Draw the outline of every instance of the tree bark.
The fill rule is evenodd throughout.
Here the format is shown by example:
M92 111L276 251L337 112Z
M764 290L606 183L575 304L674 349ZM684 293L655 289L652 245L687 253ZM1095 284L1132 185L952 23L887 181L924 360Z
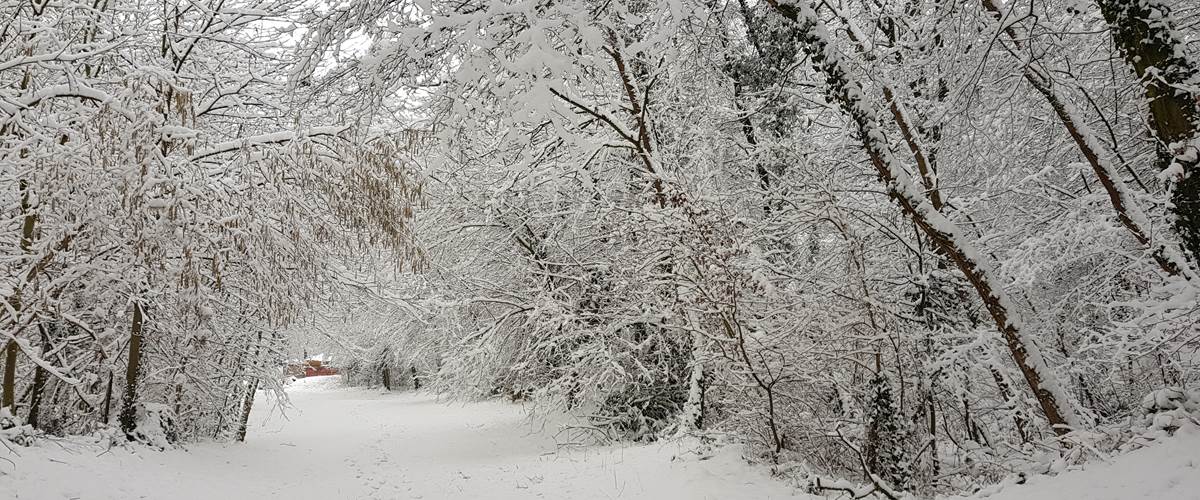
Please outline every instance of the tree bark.
M1053 84L1050 70L1036 60L1023 65L1022 70L1026 81L1045 98L1089 164L1106 193L1119 221L1140 244L1148 248L1156 264L1167 274L1189 276L1187 259L1160 241L1154 241L1149 230L1149 220L1137 205L1119 174L1109 160L1111 156L1097 136L1090 128L1082 115ZM1020 31L1018 25L1008 24L1002 30L1014 46L1024 53L1024 41L1032 38ZM994 0L981 0L982 6L1002 23L1008 18L1008 13Z
M31 390L30 405L27 416L26 421L29 425L35 428L39 428L38 417L43 394L47 379L47 372L39 366L35 370L33 384Z
M1064 434L1079 423L1066 394L1047 365L1037 345L1028 335L1007 294L996 279L984 257L961 233L957 227L931 206L924 193L916 187L903 167L892 156L889 144L874 110L866 105L865 93L841 58L841 54L827 37L829 32L806 0L784 4L776 0L767 0L778 13L800 26L804 45L818 71L825 75L831 100L838 103L854 122L869 158L890 196L913 221L955 264L976 290L1040 406L1048 422L1057 434Z
M109 370L105 393L101 419L101 423L108 424L110 420L112 395L115 374L110 370Z
M1149 105L1149 124L1157 140L1158 166L1162 169L1176 168L1175 184L1171 197L1175 218L1174 225L1192 262L1200 258L1200 176L1196 172L1200 157L1200 105L1195 94L1185 86L1200 70L1195 62L1188 59L1186 44L1178 38L1172 25L1169 7L1162 0L1096 0L1101 12L1111 29L1114 42L1141 82Z
M136 407L138 400L138 380L140 375L142 348L143 312L139 301L135 300L133 306L133 316L131 325L126 376L126 390L124 394L121 413L119 419L122 431L129 435L136 429Z
M242 402L238 425L235 435L235 439L239 442L244 442L248 426L248 420L253 404L255 395L260 382L258 377L254 376L247 385L247 391L244 395ZM257 367L262 346L262 332L259 331L253 355L250 361L251 367Z
M15 383L17 355L19 349L15 338L7 342L5 352L5 367L0 392L0 407L7 408L15 415ZM19 244L22 255L28 255L32 245L37 215L33 208L30 193L30 188L26 180L22 179L18 182L21 195L21 208L23 215L22 230ZM18 284L9 302L14 314L11 322L16 325L20 320L18 316L22 309L21 284ZM22 89L28 85L28 72L25 79L22 83Z
M26 421L30 425L35 428L38 428L39 413L44 391L48 376L47 371L39 365L35 367L35 371L33 383L31 390L30 404ZM50 340L45 328L42 324L38 324L38 328L41 334L43 346L41 351L43 359L50 348Z
M689 321L693 329L688 384L688 394L681 414L680 431L686 433L698 430L703 427L704 411L704 400L706 385L706 373L704 368L703 355L705 348L705 339L692 315L688 313Z
M882 84L883 96L887 104L893 120L914 159L929 201L936 210L942 211L944 205L936 177L936 171L931 160L927 158L924 149L910 124L912 121L901 105L891 86L886 83ZM830 6L831 10L848 26L847 35L861 54L870 62L876 59L875 53L854 34L860 32L851 18L839 10ZM893 25L890 30L886 31L893 47L896 43L895 29Z
M248 425L248 419L251 412L254 399L259 382L256 377L247 387L247 391L244 396L238 429L236 435L237 442L244 442L247 433Z
M0 396L0 408L9 408L15 415L15 372L18 348L15 340L11 340L6 344L5 353L5 365L3 377L3 381L2 396Z

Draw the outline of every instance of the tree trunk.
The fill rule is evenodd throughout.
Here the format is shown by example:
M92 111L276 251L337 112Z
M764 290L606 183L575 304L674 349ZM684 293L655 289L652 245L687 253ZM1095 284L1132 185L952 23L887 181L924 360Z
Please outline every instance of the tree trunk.
M1048 422L1057 434L1064 434L1078 422L1065 391L1049 369L1038 346L1028 335L1016 311L1012 310L1012 302L992 273L990 263L984 260L984 254L976 249L962 234L957 227L931 206L923 191L916 187L902 165L892 156L889 144L874 110L866 105L864 91L842 59L841 54L827 37L829 32L807 1L801 0L789 3L768 0L774 9L800 27L805 48L819 71L825 75L830 99L835 102L852 118L868 155L889 195L925 234L951 259L974 288L993 319L1014 360L1039 403Z
M1187 57L1188 49L1172 25L1170 10L1162 0L1096 0L1101 12L1111 29L1114 42L1141 82L1149 105L1149 124L1157 140L1158 164L1161 169L1177 169L1173 176L1176 183L1171 197L1175 218L1175 228L1193 262L1200 258L1200 176L1196 172L1200 154L1197 138L1200 127L1200 105L1195 94L1185 87L1200 69Z
M240 412L238 423L235 433L235 439L239 442L244 442L247 431L249 415L251 411L255 395L260 382L258 377L254 376L246 385L247 392L243 396L241 403ZM249 361L251 369L257 368L259 357L261 350L262 336L262 332L258 331L254 351ZM245 365L242 365L241 371L247 372Z
M5 367L0 392L0 407L9 409L15 416L15 383L17 355L19 349L15 338L6 343L5 356ZM23 219L21 236L19 244L23 256L28 254L32 244L37 216L33 209L29 186L26 180L22 179L18 182L21 195L21 208L24 215ZM12 297L8 300L14 313L12 323L17 324L20 320L18 316L22 308L21 289L22 284L18 283ZM22 83L22 90L28 85L28 72L25 79Z
M112 395L113 389L114 375L110 369L108 380L106 387L103 406L101 418L101 423L108 424L110 420Z
M935 210L942 211L944 205L941 195L933 163L928 159L918 137L911 126L912 120L901 106L899 100L891 86L885 83L882 87L884 99L887 104L893 120L915 161L926 195ZM861 32L854 24L852 19L839 10L831 7L848 27L847 35L861 54L869 61L876 60L876 54L860 41L855 34ZM884 32L888 37L892 46L897 45L894 23ZM895 57L900 57L898 52Z
M244 396L238 429L236 435L237 442L244 442L248 427L248 419L251 412L254 399L259 383L258 379L253 379L247 387L247 391Z
M39 366L35 370L34 379L31 391L30 405L26 421L30 425L35 428L38 428L38 416L43 394L47 379L47 371Z
M140 302L135 300L133 306L133 316L131 325L126 376L126 389L123 399L122 408L119 418L122 431L129 435L136 429L136 407L138 400L138 381L140 374L142 334L143 324L143 314Z
M1085 118L1055 86L1052 77L1052 68L1046 68L1040 62L1032 61L1022 66L1023 76L1048 102L1089 164L1106 193L1119 221L1139 243L1151 250L1151 256L1166 274L1189 276L1187 259L1158 239L1151 237L1149 220L1137 205L1128 188L1109 159L1111 155L1088 125ZM1002 31L1022 54L1027 50L1023 41L1032 38L1015 24L1006 24ZM995 0L981 0L983 7L1002 23L1011 17Z
M706 376L703 363L703 354L705 347L704 337L696 323L692 322L693 331L692 336L691 363L689 376L688 393L681 415L681 424L680 431L684 433L695 431L701 429L703 425Z
M38 428L38 416L48 376L47 371L39 365L35 369L33 384L31 390L30 404L26 421L30 425L35 428ZM45 328L42 324L38 324L38 328L41 334L43 344L41 352L43 359L50 348L50 340Z
M937 436L936 425L937 421L936 406L932 389L927 395L926 403L928 407L928 412L927 431L929 435L929 443L931 454L931 476L933 476L935 481L941 472L940 465L940 456L937 441Z
M9 408L15 415L15 372L18 348L15 340L11 340L6 344L5 353L5 365L3 379L2 397L0 397L0 408Z

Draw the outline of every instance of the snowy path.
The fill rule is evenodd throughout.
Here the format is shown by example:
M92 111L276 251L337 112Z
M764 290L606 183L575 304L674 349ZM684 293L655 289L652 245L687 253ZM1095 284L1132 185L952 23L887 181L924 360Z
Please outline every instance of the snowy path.
M744 464L731 449L704 460L673 444L629 447L606 447L559 451L549 432L531 426L518 405L498 403L444 403L424 394L378 392L337 387L336 376L301 380L288 391L294 405L285 421L277 412L255 411L248 440L241 444L204 444L190 446L188 451L150 452L117 449L97 458L104 450L73 443L17 450L22 456L14 458L1 448L0 455L15 463L0 462L0 498L37 499L198 499L211 500L262 499L531 499L761 499L802 498L793 489Z
M17 448L18 457L0 445L0 500L82 499L245 500L440 499L643 499L664 500L808 498L743 462L732 448L703 459L676 444L558 449L548 430L532 427L519 405L497 403L444 403L427 394L393 393L341 388L335 376L301 380L288 390L294 406L286 419L261 402L252 418L252 428L246 444L194 444L186 451L110 450L76 441L44 441L34 448ZM1182 432L1174 440L1106 462L1098 462L1056 477L1031 477L1029 485L1011 485L994 495L982 492L974 498L993 500L1200 500L1200 431Z

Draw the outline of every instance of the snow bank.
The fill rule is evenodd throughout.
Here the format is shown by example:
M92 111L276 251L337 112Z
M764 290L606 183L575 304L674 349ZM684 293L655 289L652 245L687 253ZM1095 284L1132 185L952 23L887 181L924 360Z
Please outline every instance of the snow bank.
M1077 470L1071 470L1055 476L1037 476L1028 478L1025 484L1011 484L992 492L982 493L970 498L998 500L1200 500L1200 431L1193 427L1182 428L1174 437L1164 439L1148 447L1115 458L1106 462L1092 462Z

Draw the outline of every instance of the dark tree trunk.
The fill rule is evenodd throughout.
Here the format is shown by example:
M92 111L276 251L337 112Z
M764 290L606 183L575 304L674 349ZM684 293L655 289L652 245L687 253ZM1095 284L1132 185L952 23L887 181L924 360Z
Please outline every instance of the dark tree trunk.
M134 300L133 315L131 326L126 375L126 389L123 399L122 408L119 418L121 428L127 435L132 434L136 427L136 406L138 402L138 380L140 376L140 370L142 351L141 347L142 343L143 315L142 308L139 301Z
M48 376L47 371L39 365L35 369L33 384L31 390L30 405L27 418L27 423L33 427L38 428L38 420L40 408ZM41 351L43 356L50 350L50 340L45 327L39 323L38 328L41 334L43 346Z
M387 391L392 391L392 384L389 359L389 348L384 348L381 352L378 360L382 384Z
M0 408L9 408L15 415L15 372L18 347L15 341L10 341L6 344L5 353L5 365L3 377L3 383L2 396L0 396Z
M47 371L39 366L35 370L29 409L26 421L30 425L35 428L39 428L38 417L43 394L47 379Z
M17 341L8 341L4 351L4 396L0 397L0 408L6 408L12 410L15 415L17 410L14 406L14 393L16 393L17 383Z
M7 408L15 415L15 383L17 356L19 348L14 338L8 342L5 351L5 367L0 392L0 407ZM22 255L28 254L32 245L37 214L33 209L28 183L22 178L19 182L19 188L21 195L21 208L24 215L23 219L21 236L19 244ZM14 314L19 314L22 308L21 289L21 284L18 284L14 293L9 302ZM28 85L28 73L22 84L22 90ZM12 320L15 324L20 319L13 316Z
M101 418L102 423L108 424L110 420L113 385L115 375L109 370L109 377L106 386Z
M929 443L931 454L931 475L936 479L940 474L940 457L937 442L937 433L936 429L937 417L933 391L931 390L927 396L926 403L928 407L928 412L927 431L929 435Z
M1175 228L1193 262L1200 258L1200 175L1196 171L1199 152L1194 149L1200 146L1193 142L1200 128L1200 105L1195 94L1186 90L1185 84L1200 71L1186 56L1188 48L1177 36L1171 22L1170 9L1160 0L1097 0L1102 14L1111 28L1114 42L1141 82L1149 105L1149 122L1157 140L1159 168L1166 169L1177 163L1181 171L1172 194L1175 216Z

